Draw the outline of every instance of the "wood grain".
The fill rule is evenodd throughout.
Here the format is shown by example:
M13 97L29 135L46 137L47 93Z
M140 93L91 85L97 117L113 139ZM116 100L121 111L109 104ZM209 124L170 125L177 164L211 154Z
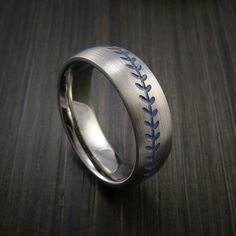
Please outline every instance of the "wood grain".
M0 104L1 111L0 120L0 235L169 235L236 235L236 2L228 0L172 1L130 0L126 1L108 0L31 1L1 0L0 5ZM142 184L119 190L108 188L99 183L82 165L69 144L61 123L56 102L58 72L63 62L70 56L85 48L98 45L117 45L131 50L148 64L158 79L167 97L173 118L174 132L172 152L167 162L157 175ZM116 134L118 128L113 126L111 120L115 117L106 113L110 134ZM114 105L112 100L105 105L119 114L119 106ZM129 133L122 133L124 148L129 141ZM112 96L109 86L100 91L108 96ZM126 130L126 122L122 122L119 130Z

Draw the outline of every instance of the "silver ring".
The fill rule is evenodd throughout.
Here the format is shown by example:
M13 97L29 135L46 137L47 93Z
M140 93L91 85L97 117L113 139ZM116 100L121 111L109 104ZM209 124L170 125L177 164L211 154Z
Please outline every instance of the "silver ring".
M119 47L94 47L85 50L79 53L68 60L63 67L60 74L58 93L58 100L59 108L64 127L71 143L74 149L82 161L94 175L107 184L113 186L121 186L129 183L139 182L148 178L155 174L160 168L166 160L170 152L172 140L172 125L170 112L168 104L164 94L156 78L147 66L135 55L129 51ZM131 121L135 138L136 154L133 158L133 161L129 161L119 156L109 143L101 129L91 103L90 94L91 78L94 68L98 69L116 89L126 108Z

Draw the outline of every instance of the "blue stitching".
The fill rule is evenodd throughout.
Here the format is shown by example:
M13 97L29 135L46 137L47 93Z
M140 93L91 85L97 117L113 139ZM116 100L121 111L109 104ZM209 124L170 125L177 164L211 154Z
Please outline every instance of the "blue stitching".
M160 132L156 132L156 130L159 126L159 121L154 119L158 113L158 109L153 109L152 105L153 105L155 101L155 97L150 97L149 93L152 88L150 84L146 84L147 75L140 72L142 68L141 64L136 63L136 59L134 56L130 56L129 52L118 47L109 47L113 52L119 55L121 59L125 61L128 68L132 70L131 73L134 78L138 80L138 83L135 83L138 89L143 90L144 96L139 94L139 98L143 101L146 106L142 107L143 112L149 115L150 120L145 120L144 123L145 126L150 127L150 133L145 134L145 138L150 141L151 141L151 145L145 146L145 149L151 152L146 158L150 163L144 168L144 177L149 177L155 173L159 167L158 163L158 159L155 159L155 152L160 148L160 144L161 143L157 142L160 136Z

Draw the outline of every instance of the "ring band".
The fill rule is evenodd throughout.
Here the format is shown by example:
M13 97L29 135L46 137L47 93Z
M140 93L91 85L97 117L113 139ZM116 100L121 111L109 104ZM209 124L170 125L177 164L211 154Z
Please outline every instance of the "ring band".
M74 149L80 158L92 173L105 183L112 186L121 186L133 182L139 182L148 178L155 174L163 164L167 158L170 152L172 140L172 125L170 112L168 104L164 94L156 78L147 66L134 54L120 47L94 47L85 50L72 57L66 62L61 70L58 89L58 100L59 108L63 124L69 139ZM91 104L89 92L91 85L91 78L94 68L98 69L116 89L126 108L131 121L135 139L136 147L136 153L133 163L118 156L105 137L100 127Z

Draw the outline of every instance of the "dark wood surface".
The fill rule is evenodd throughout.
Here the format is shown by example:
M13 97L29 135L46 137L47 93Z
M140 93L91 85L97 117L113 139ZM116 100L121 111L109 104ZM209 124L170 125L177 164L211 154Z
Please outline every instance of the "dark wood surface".
M228 0L216 1L210 0L180 1L146 1L142 0L118 1L99 0L71 1L34 1L0 0L0 190L0 235L157 235L236 235L236 2ZM173 118L174 127L172 152L166 164L153 178L139 185L117 190L106 187L99 183L82 165L71 148L61 124L56 101L58 72L63 62L70 56L85 48L98 45L119 45L132 51L146 62L159 79L168 100ZM114 106L110 101L110 110L119 113L119 106ZM118 128L108 122L110 131L114 134ZM125 130L124 121L118 130ZM123 139L124 143L129 142L128 136ZM101 93L108 94L105 86ZM106 113L109 121L110 114Z

